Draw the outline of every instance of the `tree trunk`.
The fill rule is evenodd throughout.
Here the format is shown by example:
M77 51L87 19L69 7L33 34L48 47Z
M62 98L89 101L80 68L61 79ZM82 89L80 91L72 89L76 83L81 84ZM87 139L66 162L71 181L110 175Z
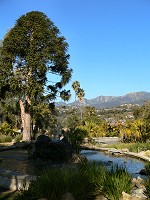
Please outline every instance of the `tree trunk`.
M23 139L21 140L26 141L30 141L31 137L30 127L31 121L31 116L29 112L26 112L25 108L25 104L21 98L20 102L21 116L22 123L23 133ZM30 102L28 98L27 96L26 99L27 103L31 103Z

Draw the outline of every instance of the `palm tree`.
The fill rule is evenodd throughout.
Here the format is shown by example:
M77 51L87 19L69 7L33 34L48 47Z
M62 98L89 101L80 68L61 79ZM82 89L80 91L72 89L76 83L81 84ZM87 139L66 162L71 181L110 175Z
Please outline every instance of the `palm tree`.
M79 81L75 81L72 83L72 87L75 93L75 105L76 103L76 98L78 93L79 87L80 89L80 85Z
M83 98L85 95L85 91L81 88L79 88L77 92L77 95L80 102L83 102Z
M77 95L80 103L83 103L83 98L85 95L85 93L83 89L79 88L77 92ZM82 106L80 104L81 117L81 121L83 119L83 115Z

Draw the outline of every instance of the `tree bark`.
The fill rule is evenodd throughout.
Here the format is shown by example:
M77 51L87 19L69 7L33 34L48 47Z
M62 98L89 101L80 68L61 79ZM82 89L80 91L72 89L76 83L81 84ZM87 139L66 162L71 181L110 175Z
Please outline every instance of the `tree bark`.
M31 121L31 116L29 112L26 112L25 108L25 104L23 100L21 99L20 98L20 102L21 116L22 124L23 132L23 136L22 140L25 141L30 141L31 137L31 133L30 129L31 125L30 127ZM26 99L27 103L31 103L30 102L27 96Z

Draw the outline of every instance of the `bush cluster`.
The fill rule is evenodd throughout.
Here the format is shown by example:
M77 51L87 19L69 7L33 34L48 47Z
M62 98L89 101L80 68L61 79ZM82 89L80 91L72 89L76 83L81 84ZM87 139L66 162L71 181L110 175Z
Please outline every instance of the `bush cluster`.
M64 167L60 169L56 168L47 169L38 177L36 181L32 182L27 190L22 191L14 200L26 200L28 199L33 200L45 198L49 200L60 200L65 193L69 192L73 195L75 199L80 200L91 200L96 198L94 197L100 194L105 195L108 199L115 200L119 200L121 196L123 191L130 193L131 189L131 181L132 177L123 169L116 168L111 170L111 172L107 171L107 170L104 166L94 163L88 164L90 163L85 163L76 168L64 168Z

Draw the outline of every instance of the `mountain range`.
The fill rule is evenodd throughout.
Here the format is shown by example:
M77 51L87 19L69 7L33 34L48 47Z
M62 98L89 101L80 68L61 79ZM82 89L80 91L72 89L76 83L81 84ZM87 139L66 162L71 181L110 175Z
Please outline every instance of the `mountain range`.
M84 106L92 106L96 108L111 108L120 106L126 104L136 104L141 105L146 101L150 100L150 93L142 91L143 92L134 92L126 94L122 96L99 96L95 98L91 99L84 99L84 102L81 104ZM81 105L79 101L75 101L77 102L67 103L58 102L57 101L56 106L61 106L63 105L68 106Z

